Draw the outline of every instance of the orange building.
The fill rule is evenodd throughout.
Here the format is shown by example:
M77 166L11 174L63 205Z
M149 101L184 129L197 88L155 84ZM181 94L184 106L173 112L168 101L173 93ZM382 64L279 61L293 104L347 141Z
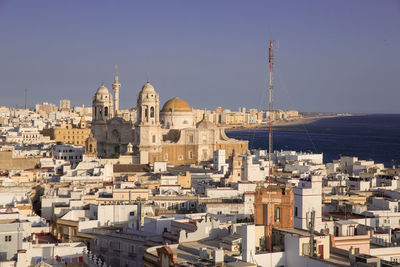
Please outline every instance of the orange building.
M294 228L294 196L292 188L288 185L282 184L272 184L267 187L257 187L255 196L254 207L254 214L255 216L254 221L255 225L261 225L265 226L265 244L267 249L271 250L270 244L273 228Z

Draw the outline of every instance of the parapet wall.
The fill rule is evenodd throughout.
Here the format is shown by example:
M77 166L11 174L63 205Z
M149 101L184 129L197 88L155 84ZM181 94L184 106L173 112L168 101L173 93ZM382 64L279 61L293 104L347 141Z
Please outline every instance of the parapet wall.
M33 168L38 164L40 163L40 158L38 157L26 158L13 157L13 152L11 151L0 151L0 170L4 170L19 169L21 170L26 169Z

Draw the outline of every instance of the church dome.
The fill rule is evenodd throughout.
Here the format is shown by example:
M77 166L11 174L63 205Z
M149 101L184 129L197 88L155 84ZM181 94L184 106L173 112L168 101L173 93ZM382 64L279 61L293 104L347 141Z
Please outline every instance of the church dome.
M101 95L109 94L109 92L107 88L108 87L103 86L105 85L103 83L98 89L96 93L97 94L103 94Z
M216 124L212 123L214 122L207 121L203 119L203 120L198 123L197 122L196 128L201 129L210 129L217 128Z
M161 111L162 112L190 112L192 111L191 108L187 102L182 99L176 97L167 101L164 105Z
M143 84L142 91L143 92L155 92L155 90L153 86L148 82L144 85Z

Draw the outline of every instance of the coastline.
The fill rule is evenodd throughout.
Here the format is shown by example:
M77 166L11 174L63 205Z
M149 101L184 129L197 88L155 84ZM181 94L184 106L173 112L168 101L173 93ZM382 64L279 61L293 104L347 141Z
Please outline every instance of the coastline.
M272 123L272 127L276 127L293 126L309 124L321 119L329 118L333 118L347 116L353 116L349 114L344 114L346 115L327 115L311 116L303 117L298 119L286 121L277 121ZM258 124L253 126L251 125L247 125L229 126L223 127L228 131L233 131L252 130L263 130L268 128L268 126L264 124L265 125L260 125Z

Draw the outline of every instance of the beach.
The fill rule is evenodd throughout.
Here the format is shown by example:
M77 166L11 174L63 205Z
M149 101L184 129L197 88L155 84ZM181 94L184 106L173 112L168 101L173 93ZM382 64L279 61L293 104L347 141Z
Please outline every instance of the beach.
M344 116L352 116L348 114L344 115L338 115L334 114L336 115L324 115L310 116L302 117L297 119L289 120L284 120L274 121L272 124L273 127L294 126L299 125L303 125L311 123L316 121L320 119L328 118L332 118ZM242 130L251 129L256 130L260 130L268 128L268 124L255 124L253 125L238 125L234 126L230 125L224 127L225 129L231 131Z

